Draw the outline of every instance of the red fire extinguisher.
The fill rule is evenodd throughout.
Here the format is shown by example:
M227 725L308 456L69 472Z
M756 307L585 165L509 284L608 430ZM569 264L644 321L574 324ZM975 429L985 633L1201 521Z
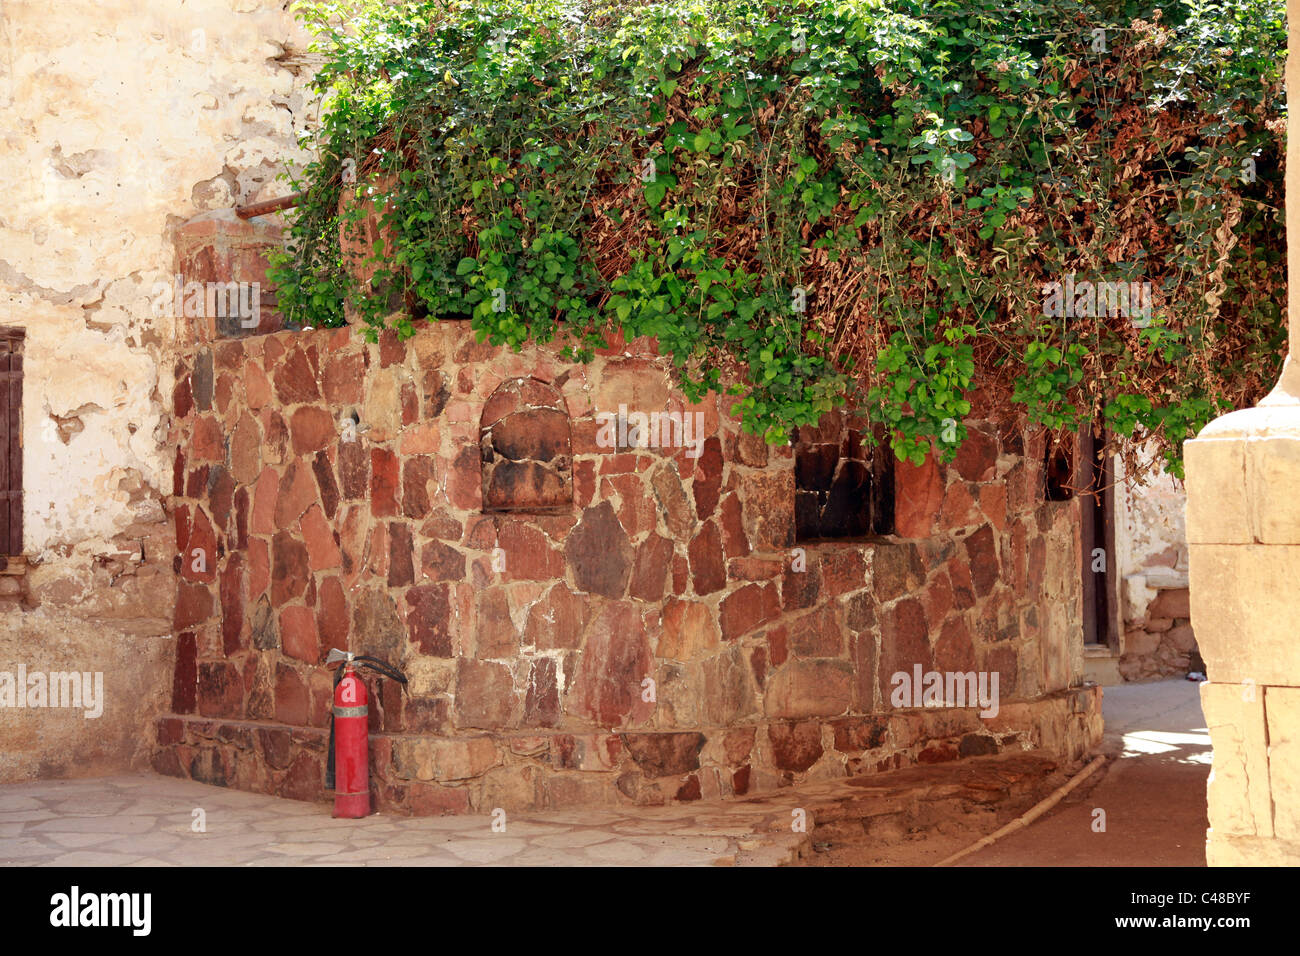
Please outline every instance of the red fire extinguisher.
M334 818L360 818L370 814L370 802L368 771L368 693L365 685L356 672L355 667L367 667L406 686L407 681L400 671L373 657L331 649L326 663L340 663L335 679L330 748L325 787L335 790Z
M357 818L370 815L370 800L368 778L368 699L365 684L358 678L350 661L344 664L344 674L335 689L333 714L335 745L335 789L334 817Z

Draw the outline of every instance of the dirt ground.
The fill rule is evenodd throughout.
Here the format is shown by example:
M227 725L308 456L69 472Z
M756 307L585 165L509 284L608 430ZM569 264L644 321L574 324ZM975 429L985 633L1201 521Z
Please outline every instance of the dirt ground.
M964 866L1205 866L1205 790L1211 759L1209 735L1200 708L1198 685L1181 679L1106 687L1102 706L1107 728L1100 752L1111 758L1053 809L1027 827L958 862ZM905 831L890 819L834 823L814 830L812 851L797 866L929 866L970 845L1026 811L1080 769L1081 765L1029 777L1025 791L985 806L946 807L947 813L917 817Z

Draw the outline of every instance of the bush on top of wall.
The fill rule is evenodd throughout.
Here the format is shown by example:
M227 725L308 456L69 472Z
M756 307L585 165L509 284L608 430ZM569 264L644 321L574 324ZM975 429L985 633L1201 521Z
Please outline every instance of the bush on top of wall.
M1181 443L1221 410L1255 401L1276 377L1285 331L1278 305L1283 295L1281 128L1285 19L1279 0L1148 4L1059 0L694 0L616 4L557 0L387 3L383 1L299 4L325 58L314 82L328 96L289 250L273 272L287 316L317 325L342 325L346 305L374 330L391 323L405 336L422 317L469 317L481 337L515 346L562 336L583 360L611 329L657 338L691 397L718 387L738 390L745 428L776 441L849 398L887 427L897 456L918 461L932 446L948 458L964 438L970 395L979 387L1026 408L1031 421L1061 429L1099 418L1115 436L1153 432L1177 474ZM382 210L379 239L357 227L372 210Z

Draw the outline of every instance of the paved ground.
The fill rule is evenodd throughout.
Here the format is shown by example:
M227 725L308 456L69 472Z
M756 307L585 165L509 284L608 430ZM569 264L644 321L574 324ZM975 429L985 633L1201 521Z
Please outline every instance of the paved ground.
M553 812L506 817L504 831L494 832L489 816L407 818L376 815L356 821L332 820L327 806L252 794L151 775L13 785L0 788L0 863L8 865L101 866L197 865L246 866L321 865L706 865L744 863L771 865L784 862L803 837L789 830L790 815L768 805L739 803L663 808ZM202 810L206 832L195 832L196 810Z
M327 805L302 803L147 774L0 786L0 864L74 866L249 865L777 865L788 862L928 864L988 833L1058 782L1061 772L1051 761L1033 754L970 760L782 790L747 801L651 808L601 809L510 815L502 832L494 832L491 817L406 818L377 815L358 821L333 820ZM1204 796L1210 756L1195 684L1173 681L1106 688L1107 745L1122 755L1095 784L1087 784L1034 826L962 861L965 866L1204 864ZM845 833L858 833L857 854L840 855L827 849ZM791 830L795 808L824 825L810 833ZM930 842L908 829L908 822L943 820ZM1107 810L1106 833L1092 832L1094 807Z
M662 808L595 809L508 815L500 832L487 815L409 818L377 815L358 821L332 820L327 804L308 804L150 775L33 783L0 788L0 865L336 865L359 864L456 865L777 865L802 859L829 862L824 851L843 834L871 833L874 843L889 842L935 822L961 818L969 833L962 847L1029 805L1063 773L1048 754L1016 753L906 769L878 775L826 781L721 803L678 804Z
M1105 687L1103 703L1107 735L1102 749L1118 756L1095 782L1089 781L1068 796L1054 810L1024 830L962 860L960 866L1205 866L1206 784L1211 763L1210 740L1200 705L1198 684L1182 680ZM1104 810L1105 832L1094 832L1095 810Z

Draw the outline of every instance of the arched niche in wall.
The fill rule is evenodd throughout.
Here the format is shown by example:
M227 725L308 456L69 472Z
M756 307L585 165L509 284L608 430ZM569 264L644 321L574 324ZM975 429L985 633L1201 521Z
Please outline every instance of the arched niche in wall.
M480 444L482 467L483 510L489 512L513 511L550 512L569 510L573 501L571 424L563 397L557 388L533 378L515 378L503 382L489 398L484 407L480 423Z

